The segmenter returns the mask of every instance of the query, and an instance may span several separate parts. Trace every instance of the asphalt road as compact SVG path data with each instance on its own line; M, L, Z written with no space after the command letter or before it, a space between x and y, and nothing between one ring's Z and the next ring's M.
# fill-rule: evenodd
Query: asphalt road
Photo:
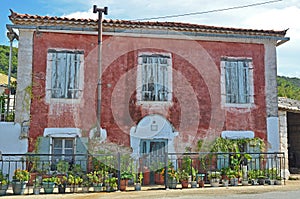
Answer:
M22 198L39 199L63 199L67 198L78 199L100 199L104 198L115 199L122 199L126 198L131 199L137 199L142 198L149 199L153 199L157 198L164 199L178 198L183 199L197 198L206 199L219 199L223 198L228 199L236 198L241 199L256 199L260 198L269 199L300 199L300 180L297 181L287 181L285 185L275 185L253 186L223 187L214 188L210 187L202 188L191 189L161 190L144 190L148 187L143 187L143 190L138 192L136 191L132 191L132 187L129 187L129 191L123 192L116 192L108 193L104 192L96 193L87 193L65 194L55 194L28 195L18 196L10 195L1 197L1 199L18 199Z

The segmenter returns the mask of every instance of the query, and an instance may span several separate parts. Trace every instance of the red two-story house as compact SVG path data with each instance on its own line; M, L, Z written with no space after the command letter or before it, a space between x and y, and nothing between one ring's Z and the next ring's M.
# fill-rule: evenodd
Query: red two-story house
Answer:
M116 20L103 20L103 34L101 72L101 96L98 100L98 43L97 20L85 19L78 19L20 14L12 12L9 18L13 24L7 26L9 30L17 29L19 33L18 81L16 108L16 123L30 119L29 142L29 151L32 151L37 137L44 137L42 146L50 153L72 153L81 152L88 142L96 136L97 126L97 104L101 102L101 133L99 142L110 143L130 147L134 155L165 152L184 152L186 147L190 147L194 150L199 139L207 143L220 136L228 138L244 138L259 137L270 143L270 151L279 151L278 114L276 83L277 70L276 61L276 47L290 39L285 37L286 31L260 30L217 27L186 23L164 22L147 22Z

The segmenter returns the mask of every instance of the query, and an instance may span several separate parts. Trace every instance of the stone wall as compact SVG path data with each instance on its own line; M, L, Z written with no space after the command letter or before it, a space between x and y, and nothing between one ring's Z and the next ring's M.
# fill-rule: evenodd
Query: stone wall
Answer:
M280 146L279 150L280 152L284 152L285 162L285 166L284 164L286 177L288 180L289 172L289 167L288 150L288 140L287 123L287 112L282 110L279 110L278 112L279 122L279 126Z

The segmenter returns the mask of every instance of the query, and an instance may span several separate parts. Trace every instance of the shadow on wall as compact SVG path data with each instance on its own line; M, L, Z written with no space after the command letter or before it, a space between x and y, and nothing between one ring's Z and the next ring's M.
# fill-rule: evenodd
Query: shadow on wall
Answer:
M21 135L21 126L19 123L9 122L0 122L0 152L3 154L24 154L28 152L28 141L27 137L23 138ZM9 170L9 168L4 168L9 165L5 163L3 168L0 168L4 171L10 171L9 175L10 177L10 181L13 174L13 170ZM20 160L21 156L14 156L15 160ZM17 163L16 167L22 167L22 165ZM2 160L5 161L5 157L2 157Z
M22 137L20 137L21 133L21 126L19 123L7 122L0 122L0 152L1 150L2 154L13 153L18 153L22 154L27 152L28 148L28 139L22 139Z

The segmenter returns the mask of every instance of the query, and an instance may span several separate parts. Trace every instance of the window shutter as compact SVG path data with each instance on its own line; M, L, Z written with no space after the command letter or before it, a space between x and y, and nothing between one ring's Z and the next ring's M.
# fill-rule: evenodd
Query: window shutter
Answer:
M52 79L51 84L51 90L52 92L51 97L56 98L57 96L57 95L58 89L57 91L58 85L58 81L59 83L58 77L59 79L58 73L59 73L57 65L57 60L56 53L52 53L52 66L51 81Z
M66 66L67 64L66 70L67 68L66 75L66 98L78 98L79 81L79 73L80 59L79 54L77 54L71 53L67 55L67 61Z
M226 60L225 63L225 79L226 99L226 103L237 103L242 104L249 103L250 101L250 93L249 61L251 60Z
M238 84L238 88L237 95L239 104L240 103L245 103L245 92L244 87L245 89L244 81L245 77L244 76L244 65L242 61L238 61L237 64L237 73L238 77L237 80Z
M64 97L66 93L66 62L67 56L66 58L66 53L57 53L58 60L57 61L57 65L59 73L59 89L60 87L58 98L64 98Z
M141 63L142 71L141 77L142 83L142 100L147 101L167 101L168 99L168 90L169 92L168 86L169 82L168 77L168 68L170 65L170 57L168 57L160 55L144 55L140 57L139 63Z
M217 166L218 170L221 170L223 168L229 167L229 155L227 154L221 154L223 155L218 155L217 158Z
M50 151L50 137L38 137L38 142L39 142L37 146L37 153L40 154L51 154ZM40 160L42 161L46 161L45 163L49 161L49 157L47 156L40 156Z
M48 52L51 58L51 63L52 67L51 71L51 98L62 98L75 99L79 98L80 76L80 68L81 60L83 57L83 52L57 51L52 51Z
M88 143L88 138L86 137L79 137L81 138L76 138L76 154L85 154L87 155L88 153L87 147ZM87 166L87 156L80 156L76 156L76 164L80 164L83 169L86 170Z
M229 103L234 103L235 101L235 96L234 98L235 92L235 86L234 81L236 78L236 74L234 69L234 65L230 62L227 61L225 65L226 85L226 102Z

